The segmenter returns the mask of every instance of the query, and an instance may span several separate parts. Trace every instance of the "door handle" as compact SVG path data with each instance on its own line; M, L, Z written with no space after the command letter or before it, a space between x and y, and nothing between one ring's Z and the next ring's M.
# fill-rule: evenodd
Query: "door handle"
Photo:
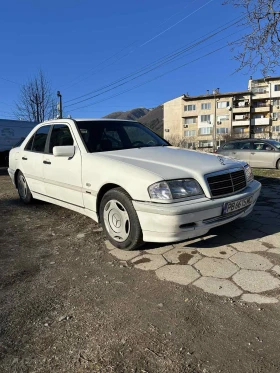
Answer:
M22 157L22 160L27 160L27 158L26 157Z
M256 152L251 152L252 155L256 154L254 153Z
M46 160L44 160L43 163L46 164L51 164L51 162Z
M231 153L234 154L236 154L236 152Z

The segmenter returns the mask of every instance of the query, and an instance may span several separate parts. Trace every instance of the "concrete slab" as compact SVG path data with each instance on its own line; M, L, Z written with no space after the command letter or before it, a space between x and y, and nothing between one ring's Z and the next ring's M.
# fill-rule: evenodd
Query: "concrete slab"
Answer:
M144 270L156 270L161 267L167 264L167 262L163 257L162 255L149 254L145 254L135 258L131 261L134 265L136 268Z
M173 245L169 245L160 247L147 249L144 245L143 250L148 254L160 255L165 253L173 249L174 248Z
M266 244L273 246L275 248L280 248L280 235L276 234L272 234L274 235L271 235L261 238L260 241L261 242L265 245ZM280 225L279 223L278 229L280 232Z
M240 242L236 242L231 244L231 246L238 250L238 251L251 253L249 252L267 251L269 247L265 247L261 242L254 240L247 240L249 241Z
M271 248L273 249L269 249L268 252L280 255L280 248Z
M280 266L278 265L277 265L273 267L272 270L274 272L278 274L279 276L280 274Z
M188 248L190 249L184 248L175 248L162 255L169 263L185 265L192 265L199 261L202 257L195 248Z
M241 290L234 284L228 280L209 277L202 277L193 283L194 287L195 286L205 291L205 292L221 296L234 297L240 296L242 294L242 290Z
M243 294L241 298L242 301L253 303L263 304L274 303L278 303L278 299L277 298L264 296L257 294Z
M233 280L238 286L247 291L254 293L258 293L278 288L280 285L280 281L274 277L269 273L261 271L255 271L242 269L233 276Z
M140 255L141 254L140 251L127 251L118 249L114 248L116 249L110 251L110 254L114 256L118 259L120 260L127 261L132 259Z
M220 278L228 278L230 277L239 270L239 267L234 264L228 260L227 259L211 258L204 258L198 262L193 266L198 269L203 276L213 277Z
M236 253L236 250L228 246L218 246L220 247L208 248L202 248L198 249L199 253L200 253L205 256L209 257L224 258L226 259L230 257Z
M156 274L159 279L173 282L177 283L181 285L188 285L200 277L199 273L191 266L189 265L167 265L157 270L156 269Z
M105 245L108 250L113 250L117 248L111 244L110 241L106 240L105 243Z
M273 264L267 259L257 254L252 253L248 253L240 252L234 255L229 259L236 264L241 268L245 269L258 270L262 270L264 271L269 269L273 267Z

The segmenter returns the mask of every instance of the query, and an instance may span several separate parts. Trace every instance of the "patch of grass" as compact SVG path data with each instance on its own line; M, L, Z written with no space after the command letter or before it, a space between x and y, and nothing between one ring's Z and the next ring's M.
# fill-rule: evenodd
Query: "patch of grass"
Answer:
M272 169L266 169L254 168L253 171L254 176L258 178L259 177L279 178L280 178L280 170Z

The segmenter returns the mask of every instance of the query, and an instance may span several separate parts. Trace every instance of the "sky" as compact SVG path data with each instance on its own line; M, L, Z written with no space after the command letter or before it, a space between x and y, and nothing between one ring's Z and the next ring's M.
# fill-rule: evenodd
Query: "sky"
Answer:
M143 0L139 1L123 0L116 1L68 0L51 0L45 1L23 0L10 0L1 3L0 18L0 118L14 118L15 102L19 99L20 88L41 69L48 79L55 95L59 89L63 98L64 116L81 117L101 117L114 111L123 111L138 107L152 108L184 93L191 95L203 94L219 87L221 92L246 90L250 72L244 71L236 73L238 65L228 43L241 37L242 33L249 32L243 26L233 25L241 15L240 10L228 5L222 5L223 0ZM254 77L259 78L262 74L255 72ZM176 54L185 48L185 53ZM219 31L218 34L209 38L212 34ZM279 69L275 75L280 75ZM200 44L194 46L200 40Z

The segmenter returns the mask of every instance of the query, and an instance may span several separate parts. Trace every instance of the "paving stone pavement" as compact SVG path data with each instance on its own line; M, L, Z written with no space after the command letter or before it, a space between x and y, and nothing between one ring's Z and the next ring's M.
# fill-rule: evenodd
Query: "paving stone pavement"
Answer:
M163 281L170 281L185 286L194 286L202 291L220 296L238 299L243 302L264 304L269 303L277 303L280 299L280 178L278 182L266 186L264 182L259 200L253 212L246 218L237 220L227 225L211 230L206 236L171 245L147 244L137 251L128 252L117 249L106 240L106 247L114 257L138 269L155 272L157 278Z

